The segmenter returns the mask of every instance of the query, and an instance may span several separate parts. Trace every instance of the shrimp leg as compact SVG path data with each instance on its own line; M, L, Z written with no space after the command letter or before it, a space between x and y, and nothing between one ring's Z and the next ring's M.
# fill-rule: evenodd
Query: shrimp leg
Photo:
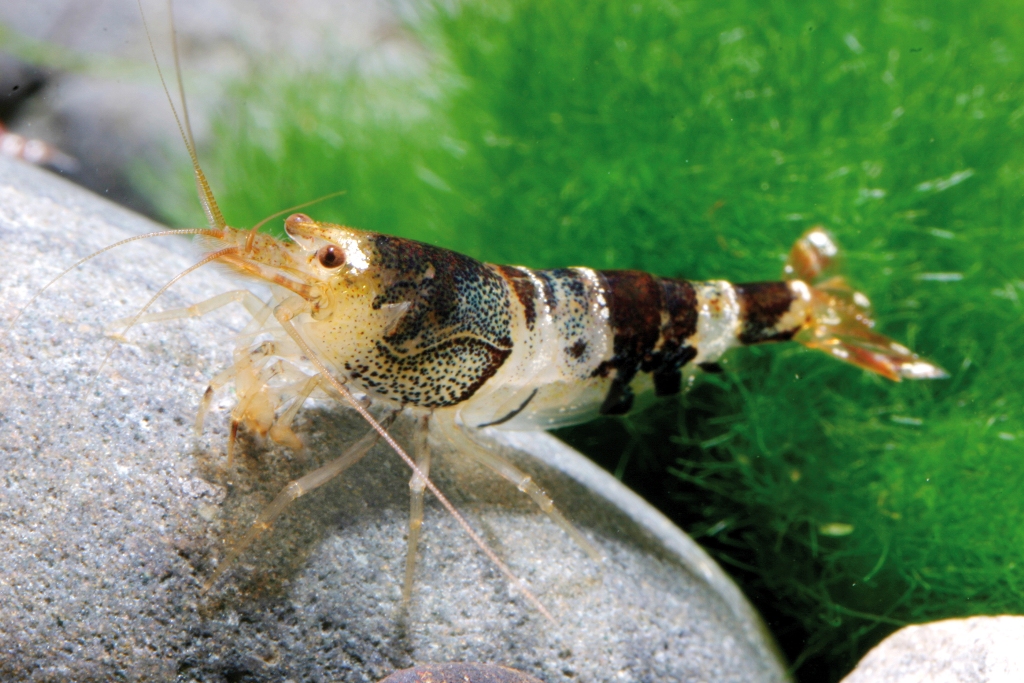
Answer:
M360 461L379 439L379 434L371 430L340 456L310 473L286 485L269 505L264 508L254 521L247 532L231 549L203 585L203 591L209 590L216 582L235 562L241 554L261 535L272 526L273 522L297 499L334 479L348 468ZM396 413L392 412L379 422L385 426L390 424Z
M318 374L309 377L303 382L290 406L279 416L275 420L269 431L269 436L277 443L283 444L293 448L299 448L303 445L301 441L291 428L291 424L299 410L315 389L319 386L321 378Z
M424 512L424 491L426 487L426 481L416 471L409 481L410 493L410 514L405 575L403 590L403 603L408 604L411 598L417 550ZM430 415L420 418L414 438L414 454L416 465L425 476L429 477L431 453L429 449L428 436Z
M497 473L529 496L542 511L556 524L560 527L589 555L599 563L602 559L602 555L568 520L554 505L552 500L531 477L497 454L491 446L483 442L478 430L474 430L459 424L454 419L436 420L442 432L460 453L467 455Z
M234 381L238 390L238 402L231 414L231 424L227 447L228 468L233 461L234 446L238 430L243 423L260 435L269 435L276 442L294 449L302 448L301 441L289 427L299 409L320 383L319 375L310 376L290 362L280 359L267 364L281 350L277 341L266 341L252 349L237 351L234 365L215 376L210 382L200 402L194 429L197 437L201 435L204 422L215 392L229 382ZM272 387L269 382L276 377L288 379L292 382L284 387ZM287 410L277 418L274 414L279 407L295 396L294 400Z
M269 316L271 309L253 293L247 290L232 290L186 307L169 309L139 316L137 319L132 317L116 320L110 325L111 329L131 324L158 322L177 319L201 317L217 309L234 302L240 302L254 318L262 317L264 322ZM120 338L122 333L110 333L115 338Z
M258 385L242 392L242 398L234 412L228 444L228 467L232 463L235 438L239 426L249 410L250 404L264 392L270 378L275 375L297 374L305 384L299 392L299 397L280 419L272 420L273 424L260 432L268 431L275 441L296 449L301 447L301 442L289 426L297 411L319 383L300 371L287 372L280 361L272 373L260 372L257 367L258 361L267 357L297 350L289 339L265 342L252 349L246 349L242 342L236 350L236 361L233 367L220 373L211 380L201 400L194 427L196 434L200 435L215 391L232 380L238 381L240 374L253 375L248 385L255 381ZM241 332L241 338L249 338L259 334L272 313L272 307L247 290L232 290L193 305L148 314L132 319L115 321L114 326L201 317L231 303L240 302L253 318ZM267 405L259 412L266 422ZM123 341L123 332L113 337ZM268 403L271 413L275 406Z
M342 398L352 406L380 436L414 473L419 475L423 480L425 485L484 554L542 615L552 623L557 623L552 615L536 597L486 543L448 499L419 468L414 461L388 432L386 427L373 417L364 405L354 397L349 389L332 375L323 361L318 358L309 345L302 337L294 321L296 316L310 310L310 303L297 296L282 301L274 310L274 316L283 329L289 334L321 375Z

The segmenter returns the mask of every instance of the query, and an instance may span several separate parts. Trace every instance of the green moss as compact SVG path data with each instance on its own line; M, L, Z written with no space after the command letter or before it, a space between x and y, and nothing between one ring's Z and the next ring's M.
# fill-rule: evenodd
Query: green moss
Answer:
M366 81L320 74L239 85L237 110L225 116L209 169L230 222L244 226L287 206L344 188L348 194L308 211L316 217L430 241L485 259L544 267L583 264L601 268L641 268L658 274L740 281L776 278L789 245L810 225L823 222L838 235L852 279L873 299L882 330L950 369L950 380L893 384L794 346L741 350L729 355L726 375L705 378L684 398L625 421L607 422L593 444L593 429L562 433L669 512L731 568L769 620L805 680L838 679L869 646L902 623L981 613L1020 613L1024 607L1024 419L1021 301L1024 296L1024 17L1013 3L985 2L591 2L524 0L484 4L433 14L417 31L439 56L424 75ZM665 468L679 475L667 487Z

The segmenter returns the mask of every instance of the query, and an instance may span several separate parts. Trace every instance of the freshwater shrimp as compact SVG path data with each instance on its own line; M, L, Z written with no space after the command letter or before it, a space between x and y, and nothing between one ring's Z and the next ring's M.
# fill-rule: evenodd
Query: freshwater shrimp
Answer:
M227 292L188 307L135 316L127 325L201 316L232 303L242 303L252 320L239 336L232 364L212 378L200 403L195 427L200 431L215 392L233 383L236 391L228 447L230 459L238 430L247 430L293 449L303 446L291 424L307 399L323 396L348 403L368 421L369 433L336 459L284 487L222 559L203 585L210 589L295 500L341 475L382 438L411 467L410 506L403 598L410 600L427 488L431 491L516 586L522 586L430 481L431 443L446 442L515 485L595 559L601 555L531 478L499 454L486 430L540 430L581 423L598 416L627 414L637 393L679 394L698 370L710 369L731 347L792 340L895 381L946 377L944 370L874 330L867 299L829 271L839 249L825 228L814 226L796 241L779 282L736 283L662 278L645 272L577 267L549 270L488 264L443 248L385 234L317 221L303 213L292 213L283 223L288 240L227 225L198 161L185 107L179 126L192 164L208 227L195 230L208 254L176 279L210 262L228 267L245 280L270 286L271 296L262 300L246 288ZM400 411L415 417L416 425L411 458L387 429ZM543 606L524 588L524 594L549 618Z
M209 385L201 416L215 388L234 380L239 400L232 414L232 435L240 426L292 448L300 442L289 426L301 404L315 391L340 394L369 419L364 403L378 406L389 416L403 410L417 418L404 595L410 595L430 461L429 440L449 440L460 453L481 463L514 484L594 557L599 555L532 479L498 454L485 429L546 429L628 412L637 393L650 390L663 397L681 392L685 376L712 365L731 347L793 340L895 381L946 377L944 370L874 330L866 298L827 270L839 250L823 227L810 228L793 246L782 281L738 284L661 278L639 271L601 271L583 267L548 270L488 264L433 245L323 222L297 212L284 221L289 241L216 224L204 236L211 253L205 258L272 285L275 297L264 303L246 290L220 296L193 307L142 317L142 321L203 314L230 301L242 300L254 318L252 329L269 333L274 339L236 348L236 362ZM207 580L210 587L293 500L335 477L365 454L377 435L359 442L335 461L285 487ZM371 421L374 430L399 451L383 427ZM209 195L209 210L216 216L216 205Z
M74 173L80 166L76 160L50 144L38 139L28 138L10 131L0 122L0 155L23 160L36 165L48 166L59 172L66 173Z

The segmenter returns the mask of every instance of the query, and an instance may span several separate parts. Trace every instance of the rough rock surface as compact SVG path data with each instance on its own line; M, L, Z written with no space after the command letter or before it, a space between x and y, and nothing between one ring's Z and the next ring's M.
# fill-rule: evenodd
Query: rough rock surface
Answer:
M229 361L232 335L245 322L242 313L226 308L202 319L139 327L119 346L103 334L113 320L131 315L171 277L196 261L192 244L175 237L137 242L91 260L35 300L0 345L0 674L1 680L372 681L419 662L474 661L507 665L547 681L783 681L786 673L757 617L719 568L682 533L594 465L546 434L505 434L505 442L608 559L595 564L512 487L453 454L438 454L431 476L557 617L552 626L517 595L440 508L429 499L414 596L407 614L400 607L410 475L398 458L379 446L338 481L303 499L206 595L199 588L223 553L223 539L234 538L285 483L329 458L367 428L349 413L329 405L313 406L300 416L299 431L309 448L298 454L246 438L230 471L224 457L227 392L218 400L203 438L193 437L191 426L206 381ZM128 235L160 228L39 169L0 159L0 241L6 249L0 275L0 325L6 327L40 287L75 260ZM215 269L205 268L177 283L155 309L185 305L238 286ZM408 425L398 424L395 434L407 439Z
M907 626L884 640L867 654L841 683L1019 683L1024 677L1024 616L982 616L963 619L953 619L919 625Z

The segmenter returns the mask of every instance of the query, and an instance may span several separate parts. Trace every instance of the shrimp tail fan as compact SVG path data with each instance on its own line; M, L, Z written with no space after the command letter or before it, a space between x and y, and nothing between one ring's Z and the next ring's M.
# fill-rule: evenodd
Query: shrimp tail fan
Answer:
M838 359L895 381L906 379L939 379L950 376L941 367L922 358L903 345L875 331L875 324L867 297L852 287L842 275L834 274L839 249L830 233L819 225L807 231L793 246L784 270L784 279L806 284L807 324L792 338L805 346L822 351Z

